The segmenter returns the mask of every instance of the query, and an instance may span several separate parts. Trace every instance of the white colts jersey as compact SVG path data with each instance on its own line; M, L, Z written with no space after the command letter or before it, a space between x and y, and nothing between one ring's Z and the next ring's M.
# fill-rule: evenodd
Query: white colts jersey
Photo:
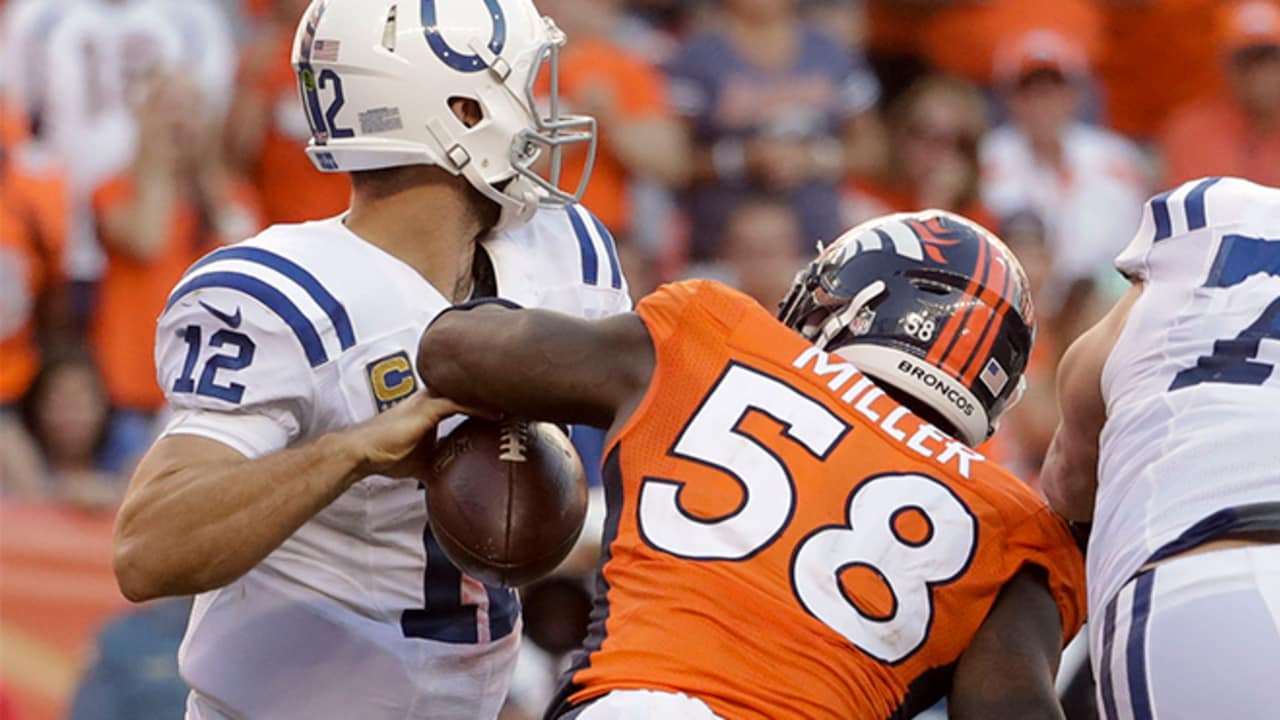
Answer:
M1090 612L1099 611L1146 562L1261 523L1275 524L1280 517L1259 518L1245 506L1280 502L1280 311L1280 191L1236 179L1212 178L1183 185L1148 202L1139 235L1116 261L1124 274L1142 280L1144 287L1102 372L1102 388L1108 416L1102 435L1095 516L1088 556Z
M448 563L428 530L423 492L417 482L370 476L349 489L242 579L197 597L180 654L181 673L202 702L229 716L251 718L492 718L500 707L519 640L519 603L514 593L464 577ZM358 238L337 219L274 227L243 243L218 250L197 263L178 284L159 323L156 356L158 378L176 415L165 433L198 435L221 442L253 459L369 419L420 390L415 369L417 342L426 325L451 303L409 266ZM588 212L576 206L567 210L543 210L529 223L486 242L501 297L594 319L628 310L631 306L610 237Z

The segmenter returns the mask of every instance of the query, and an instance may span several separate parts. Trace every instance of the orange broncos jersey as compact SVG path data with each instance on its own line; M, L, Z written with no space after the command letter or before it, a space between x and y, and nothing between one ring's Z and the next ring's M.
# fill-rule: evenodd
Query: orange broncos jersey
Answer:
M950 671L987 615L1003 586L1025 566L1042 568L1061 615L1064 642L1076 633L1084 619L1083 561L1064 524L1025 484L892 400L852 366L815 348L749 298L712 281L666 285L637 307L655 343L656 367L645 399L606 451L605 478L609 506L604 557L587 651L571 671L561 710L618 689L678 691L702 700L723 718L899 718L924 709L949 692Z

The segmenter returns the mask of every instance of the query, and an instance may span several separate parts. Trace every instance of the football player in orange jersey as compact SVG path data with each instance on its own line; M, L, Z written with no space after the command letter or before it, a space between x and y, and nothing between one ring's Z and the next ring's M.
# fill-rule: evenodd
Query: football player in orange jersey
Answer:
M585 650L570 671L548 718L907 718L948 696L951 718L1062 718L1052 683L1061 649L1083 623L1083 565L1066 526L1033 491L974 450L1017 396L1033 339L1034 317L1022 268L1001 242L978 225L945 212L883 217L847 232L799 275L778 320L748 297L710 281L669 284L641 302L636 313L593 322L486 301L442 314L421 339L424 379L433 390L471 406L610 428L604 471L608 509L595 609Z

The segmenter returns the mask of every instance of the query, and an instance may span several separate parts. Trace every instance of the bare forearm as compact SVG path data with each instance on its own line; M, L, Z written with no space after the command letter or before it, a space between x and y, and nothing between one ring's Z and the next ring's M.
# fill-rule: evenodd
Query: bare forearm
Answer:
M993 609L957 664L948 701L948 717L952 720L988 720L992 718L1014 718L1030 720L1062 720L1064 713L1054 691L1054 680L1061 652L1060 620L1057 608L1048 591L1037 577L1040 571L1023 571L1006 585Z
M1051 444L1037 482L1042 492L1052 508L1066 519L1073 522L1089 522L1093 517L1097 478L1096 469L1098 458L1096 451L1090 452L1088 447L1073 446L1060 429Z
M606 428L613 418L589 401L609 379L599 370L606 362L589 354L589 350L557 341L554 335L540 334L535 329L537 318L535 312L519 313L482 308L464 314L499 315L501 322L462 319L460 314L438 324L424 336L420 364L422 376L431 390L462 404L495 409L517 415L559 422L589 424ZM514 366L520 369L518 373L509 372Z
M103 229L106 242L116 249L142 260L148 260L155 256L163 246L170 226L170 217L176 202L176 189L171 181L139 177L136 181L136 194L129 204L107 215Z
M994 718L1017 718L1021 720L1064 720L1065 715L1060 702L1050 693L1041 693L1029 692L1021 696L998 695L984 699L970 697L961 702L948 704L948 720L990 720Z
M620 410L647 386L653 351L642 322L635 315L622 315L594 323L546 311L525 310L517 311L487 306L443 315L423 336L419 350L418 370L432 391L466 405L551 421L609 427Z
M301 447L250 460L213 441L179 435L161 441L139 466L133 487L117 518L115 549L115 572L124 593L133 601L202 592L224 586L250 570L284 542L289 536L359 479L360 456L343 435L334 434ZM186 459L195 448L200 461L193 463Z
M227 162L233 170L244 175L250 175L260 156L269 126L271 110L265 97L259 92L250 92L239 96L229 115L225 128L225 141Z

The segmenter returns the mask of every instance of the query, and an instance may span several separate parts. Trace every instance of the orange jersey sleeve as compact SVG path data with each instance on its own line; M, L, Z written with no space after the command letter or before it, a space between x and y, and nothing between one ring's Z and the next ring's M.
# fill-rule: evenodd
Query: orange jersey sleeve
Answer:
M816 349L747 297L710 281L668 285L637 306L655 344L656 367L646 398L608 447L604 473L609 507L604 557L588 644L561 697L573 706L622 688L688 693L727 718L887 718L913 715L949 692L951 670L1008 581L1027 565L1042 567L1062 614L1064 636L1074 635L1082 621L1083 563L1066 530L1032 491L979 454L898 405L854 367Z
M20 214L0 197L0 283L6 292L0 302L0 369L0 404L17 403L28 389L39 369L40 357L35 337L34 320L35 309L42 273L40 256L35 250L30 231Z

